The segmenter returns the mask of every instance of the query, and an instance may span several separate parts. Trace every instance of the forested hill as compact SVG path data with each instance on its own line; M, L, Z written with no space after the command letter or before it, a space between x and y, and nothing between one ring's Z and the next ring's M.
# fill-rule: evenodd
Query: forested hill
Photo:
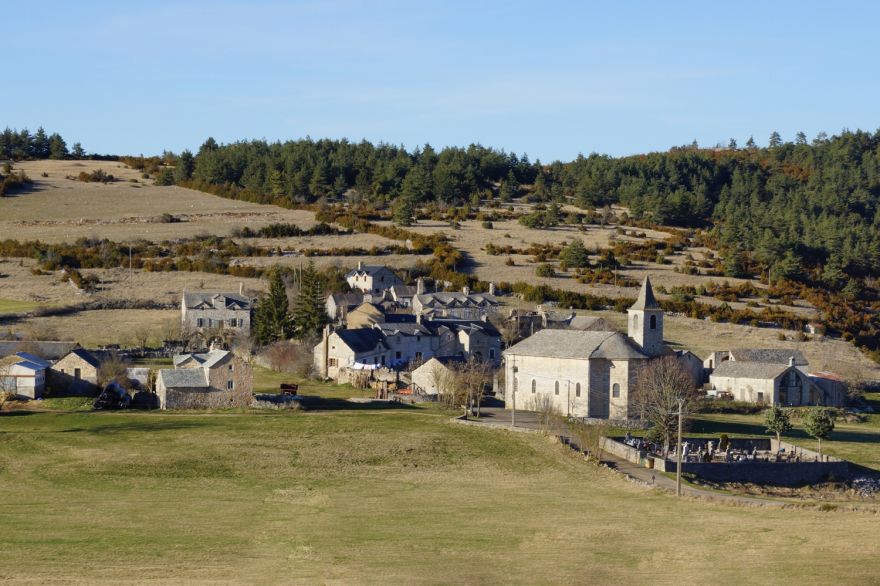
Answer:
M570 201L587 208L618 202L629 207L637 218L682 227L714 227L712 233L725 254L731 276L766 271L794 280L810 280L834 287L843 286L849 279L880 276L880 134L857 131L827 138L822 134L809 144L802 133L795 142L782 142L774 132L769 147L717 148L680 147L667 152L619 158L592 155L567 163L530 163L527 157L475 145L436 151L429 146L411 152L397 146L329 140L303 140L280 143L257 141L220 145L209 138L193 160L188 152L176 180L227 186L250 200L308 202L344 194L350 199L362 199L382 205L404 197L416 204L437 201L453 205L488 197L506 201L522 195L533 201Z

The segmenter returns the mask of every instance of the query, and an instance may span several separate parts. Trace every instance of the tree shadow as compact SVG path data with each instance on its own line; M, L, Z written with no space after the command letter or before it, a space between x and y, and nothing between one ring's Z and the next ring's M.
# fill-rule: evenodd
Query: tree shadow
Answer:
M348 399L326 398L318 396L302 396L300 404L304 410L311 411L335 411L339 410L358 411L404 410L412 410L421 408L409 404L392 401L375 401L361 402L349 401Z

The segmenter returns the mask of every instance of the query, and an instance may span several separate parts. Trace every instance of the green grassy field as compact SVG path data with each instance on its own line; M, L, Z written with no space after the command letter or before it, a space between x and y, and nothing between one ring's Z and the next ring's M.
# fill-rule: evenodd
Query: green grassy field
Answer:
M0 315L26 312L38 308L39 304L33 302L4 299L0 299Z
M436 410L414 408L380 409L352 406L348 409L318 412L221 413L165 413L22 412L0 415L0 490L6 495L0 514L0 578L13 581L47 582L450 583L827 583L868 583L873 581L877 515L861 512L762 509L683 500L626 482L612 472L590 466L545 437L455 425Z
M376 394L373 390L356 389L350 385L336 385L297 376L293 374L277 372L258 366L254 366L254 393L278 393L280 383L289 383L299 385L298 394L313 395L334 399L345 399L359 397L372 397Z

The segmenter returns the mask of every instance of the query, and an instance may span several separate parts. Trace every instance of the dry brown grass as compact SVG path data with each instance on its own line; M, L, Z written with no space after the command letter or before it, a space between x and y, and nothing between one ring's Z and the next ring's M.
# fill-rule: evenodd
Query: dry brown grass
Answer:
M226 199L181 187L155 187L150 180L141 179L140 172L124 168L123 163L100 161L29 161L16 164L15 169L25 171L34 181L33 190L0 201L0 233L19 240L39 239L48 242L74 241L78 238L96 236L117 241L126 241L138 238L153 240L189 237L200 234L229 235L234 228L243 226L258 227L277 222L288 222L307 228L316 224L313 213ZM88 183L70 180L64 177L101 169L121 180L110 184ZM161 223L160 218L165 212L186 221L175 223ZM137 179L138 183L129 183L128 179ZM43 171L50 176L41 177Z

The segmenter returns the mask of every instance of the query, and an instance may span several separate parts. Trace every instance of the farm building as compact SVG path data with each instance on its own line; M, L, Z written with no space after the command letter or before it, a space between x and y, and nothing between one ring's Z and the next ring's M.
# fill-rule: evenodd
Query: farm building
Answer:
M34 355L24 352L19 353L0 359L0 391L11 393L23 398L36 399L43 397L45 389L46 371L50 363Z
M73 394L94 394L98 389L98 373L100 366L100 361L91 353L81 348L73 350L53 364L48 373L48 386L54 393Z
M173 360L175 368L159 370L156 381L156 392L160 409L239 407L247 406L251 401L253 385L253 375L251 367L232 352L224 350L212 350L206 353L187 354L175 356Z

